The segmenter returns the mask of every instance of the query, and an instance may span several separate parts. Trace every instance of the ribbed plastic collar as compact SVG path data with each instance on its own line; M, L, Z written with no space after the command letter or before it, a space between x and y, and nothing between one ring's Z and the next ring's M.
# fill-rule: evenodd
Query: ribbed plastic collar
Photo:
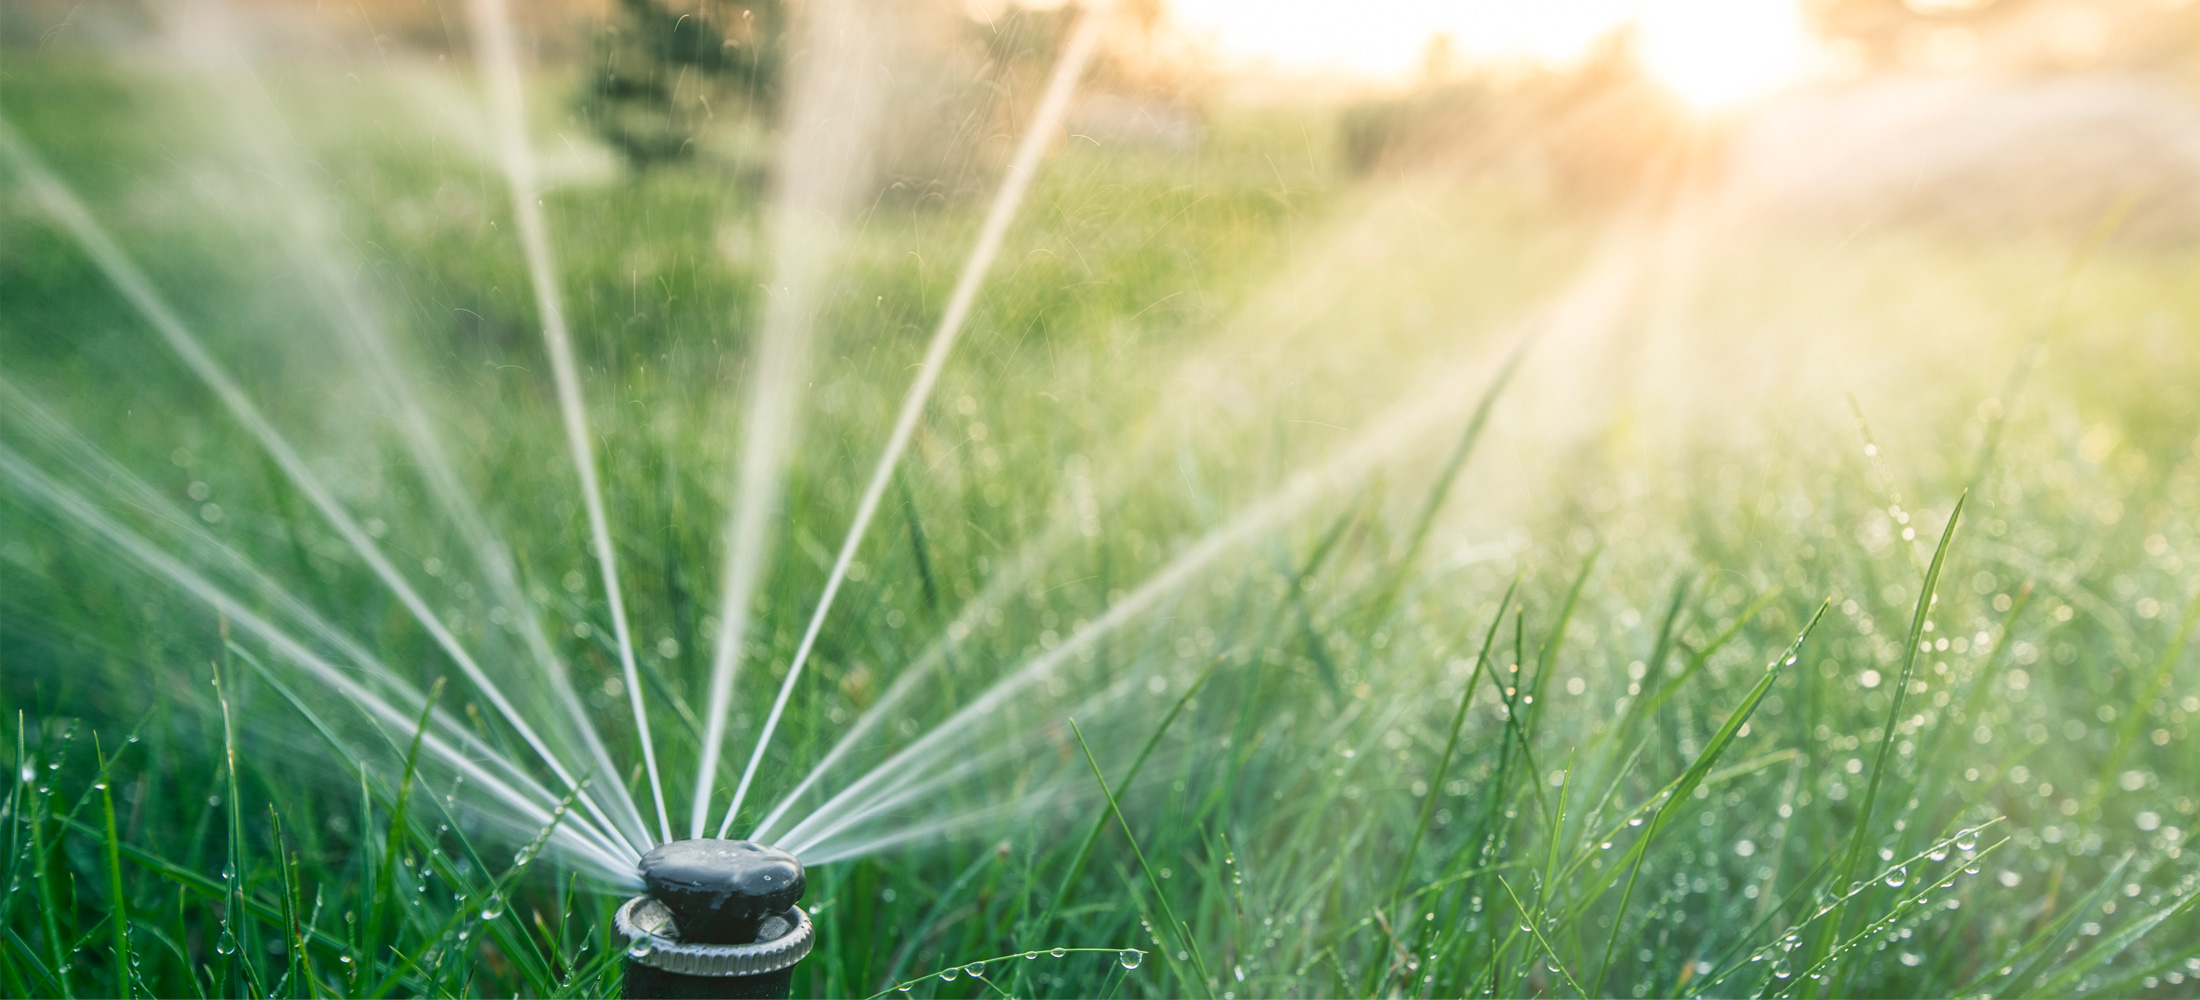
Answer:
M764 941L738 945L682 943L668 921L657 925L673 934L654 933L637 924L637 910L654 900L647 895L634 897L621 906L615 916L615 929L632 942L628 954L635 960L659 969L686 975L710 977L750 976L777 971L796 964L809 954L814 944L814 928L806 912L799 905L790 907L781 918L790 926L784 933ZM767 917L766 927L775 921Z

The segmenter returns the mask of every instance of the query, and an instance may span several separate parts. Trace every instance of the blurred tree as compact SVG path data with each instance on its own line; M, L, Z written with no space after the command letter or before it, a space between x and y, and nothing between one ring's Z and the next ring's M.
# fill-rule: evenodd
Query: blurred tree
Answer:
M915 12L905 23L902 46L921 55L901 65L879 154L887 197L909 204L950 205L994 190L1002 170L1085 9L1078 0L1051 5L997 0L901 0ZM1204 137L1204 88L1213 78L1212 60L1169 20L1165 0L1115 0L1101 24L1098 46L1079 83L1064 125L1066 132L1113 147L1182 150L1195 146Z
M782 0L708 1L679 6L666 0L621 0L599 35L578 106L584 121L637 171L691 158L715 138L725 138L729 157L742 161L738 133L757 130L773 116L784 57L785 4Z
M1387 170L1426 170L1508 177L1545 187L1564 201L1590 206L1623 203L1667 165L1663 161L1692 130L1676 98L1642 69L1632 32L1622 30L1603 39L1575 66L1486 69L1432 80L1404 95L1364 100L1344 108L1339 121L1340 152L1346 171L1356 174Z
M1201 80L1200 66L1193 64L1202 56L1185 51L1163 0L1116 0L1107 14L1099 46L1083 78L1085 88L1116 94L1146 97L1182 97ZM1022 84L1042 82L1068 43L1071 31L1083 15L1086 3L1070 2L1053 5L1007 3L988 11L982 3L971 5L963 21L966 39L985 61L983 71Z

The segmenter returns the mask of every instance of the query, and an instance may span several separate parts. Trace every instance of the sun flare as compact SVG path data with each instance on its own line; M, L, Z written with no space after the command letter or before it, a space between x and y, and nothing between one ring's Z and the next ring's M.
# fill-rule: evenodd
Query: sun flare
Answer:
M1715 108L1733 105L1763 95L1799 79L1809 67L1811 40L1799 10L1793 4L1758 0L1668 0L1647 5L1638 21L1641 57L1647 70L1685 99L1700 107Z
M1377 0L1357 6L1349 17L1332 16L1333 6L1304 3L1266 3L1253 0L1173 0L1173 12L1186 28L1212 45L1227 60L1288 70L1330 71L1383 78L1405 78L1424 68L1431 41L1441 35L1461 59L1562 63L1579 57L1598 41L1619 30L1633 30L1646 69L1691 103L1704 108L1724 107L1768 93L1805 75L1811 61L1811 37L1796 4L1787 0L1570 0L1553 3L1460 3L1441 0Z

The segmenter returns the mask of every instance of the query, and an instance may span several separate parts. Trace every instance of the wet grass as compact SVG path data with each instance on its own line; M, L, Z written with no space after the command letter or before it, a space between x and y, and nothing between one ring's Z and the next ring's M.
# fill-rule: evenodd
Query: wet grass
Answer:
M1062 647L1206 536L1356 443L1401 399L1445 403L1381 460L1287 512L962 736L917 776L975 758L974 769L859 828L844 843L961 817L965 824L810 870L820 947L797 974L798 994L939 996L1592 995L2200 995L2200 868L2183 843L2195 819L2200 673L2188 646L2200 608L2200 303L2189 251L2070 241L1724 231L1667 219L1662 243L1620 248L1633 276L1608 320L1585 327L1535 318L1610 246L1599 225L1531 192L1447 179L1338 177L1315 112L1221 117L1197 152L1066 147L1047 164L768 758L753 823L936 638L955 638L919 691L821 787L831 794L1032 658ZM26 995L598 995L615 992L624 945L608 928L620 894L422 754L418 731L376 725L13 479L0 486L0 679L19 768L6 793L0 991ZM277 198L255 190L203 93L81 55L12 58L0 104L485 659L517 664L524 652L342 349ZM694 763L745 342L759 307L754 204L700 169L561 187L550 201L668 787ZM298 70L300 92L334 97L296 132L342 223L338 250L387 323L620 761L638 761L525 287L493 172L410 120L394 75L347 87ZM0 209L0 352L12 387L1 444L194 567L230 546L516 760L526 752L409 618L35 205L13 188ZM727 755L737 767L795 641L979 208L885 199L865 213L820 326L817 374ZM24 399L51 412L115 465L28 417Z

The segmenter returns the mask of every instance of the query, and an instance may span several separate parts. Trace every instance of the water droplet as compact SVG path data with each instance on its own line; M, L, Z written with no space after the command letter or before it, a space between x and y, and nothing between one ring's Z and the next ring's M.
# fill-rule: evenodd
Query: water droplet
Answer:
M635 939L625 951L629 957L638 959L648 957L653 951L653 945L649 939Z
M1022 956L1023 959L1027 960L1035 960L1039 954L1037 951L1027 951Z
M897 985L896 989L900 992L905 994L911 991L913 984L904 983Z
M938 978L944 982L952 982L959 978L960 970L955 968L950 968L942 970L938 974Z
M1242 965L1233 965L1233 972L1234 978L1239 982L1244 982L1246 978L1246 974Z
M1884 881L1887 886L1899 888L1908 882L1908 874L1905 866L1898 865L1885 875Z
M1067 953L1067 948L1057 947L1050 950L1049 954L1053 957L1058 958L1064 957Z
M1137 949L1126 949L1118 954L1118 961L1125 970L1135 970L1140 966L1143 956L1143 952Z
M217 939L216 946L217 953L225 956L233 954L237 948L236 940L233 934L225 927Z
M1636 817L1629 819L1628 826L1633 827L1638 827L1642 825L1644 821L1642 817Z
M964 967L963 971L975 979L983 978L985 973L985 967L983 962L974 962Z
M484 920L495 920L501 917L504 911L504 901L500 895L492 894L484 901L480 917Z
M1976 831L1967 830L1960 834L1955 842L1955 846L1959 849L1966 851L1975 849L1978 839Z
M35 763L29 760L25 760L21 766L20 773L21 781L25 783L29 783L35 780L36 772Z
M1936 862L1945 860L1949 852L1944 848L1936 848L1927 854L1929 860Z

